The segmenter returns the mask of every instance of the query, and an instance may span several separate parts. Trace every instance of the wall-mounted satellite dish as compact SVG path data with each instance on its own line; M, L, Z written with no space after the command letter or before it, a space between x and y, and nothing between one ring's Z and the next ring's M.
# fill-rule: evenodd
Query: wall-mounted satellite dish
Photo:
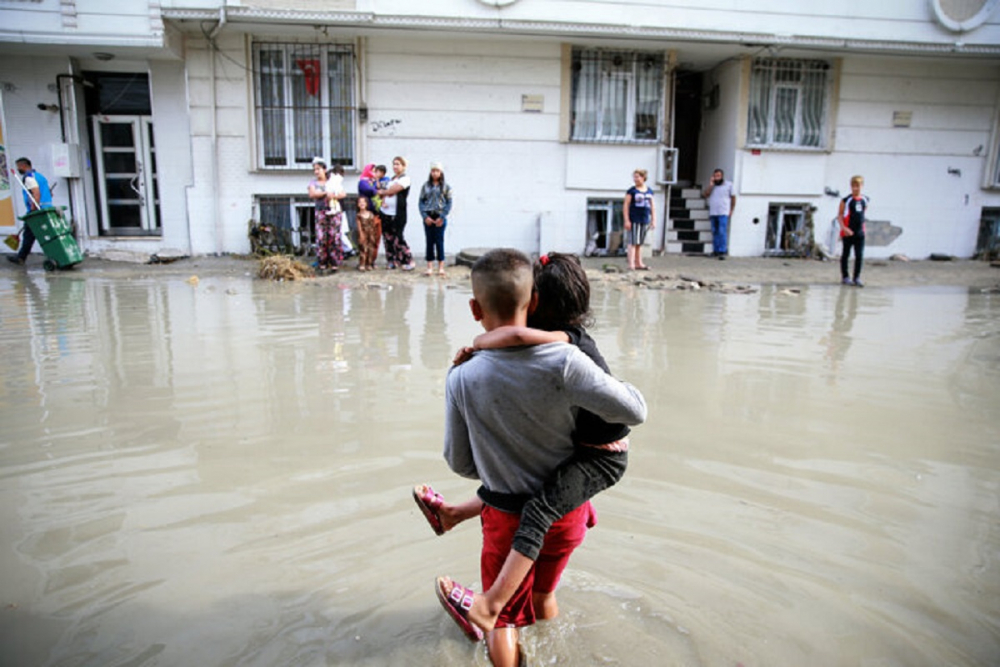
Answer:
M931 0L931 4L934 10L937 19L940 24L950 30L957 32L965 32L979 27L987 20L1000 0Z

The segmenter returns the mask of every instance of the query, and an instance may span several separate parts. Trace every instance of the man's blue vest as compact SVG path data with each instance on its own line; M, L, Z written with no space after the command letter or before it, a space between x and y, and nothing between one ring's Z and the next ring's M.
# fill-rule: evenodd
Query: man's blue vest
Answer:
M39 190L39 207L43 209L48 208L53 208L52 195L48 180L38 171L33 169L21 176L23 180L30 176L34 178L38 184ZM22 192L26 210L33 210L32 198L26 189Z

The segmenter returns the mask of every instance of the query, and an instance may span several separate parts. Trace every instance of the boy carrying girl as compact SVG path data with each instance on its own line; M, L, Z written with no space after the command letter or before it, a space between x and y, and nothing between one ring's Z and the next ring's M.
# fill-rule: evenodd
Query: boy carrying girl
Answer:
M444 456L451 469L461 476L481 480L483 546L481 556L481 580L487 590L498 580L520 520L520 507L574 451L573 434L577 409L586 409L609 422L636 425L646 418L646 405L639 391L607 374L576 347L561 342L542 345L481 350L469 360L449 370L446 389L446 422ZM518 628L533 624L536 618L553 618L558 612L554 592L571 553L582 542L587 529L595 522L589 501L553 524L533 569L519 585L486 640L494 666L515 665L519 662ZM536 299L531 261L517 250L501 249L488 252L473 265L471 311L487 332L502 326L525 326ZM468 605L444 591L446 607L460 625L468 624Z

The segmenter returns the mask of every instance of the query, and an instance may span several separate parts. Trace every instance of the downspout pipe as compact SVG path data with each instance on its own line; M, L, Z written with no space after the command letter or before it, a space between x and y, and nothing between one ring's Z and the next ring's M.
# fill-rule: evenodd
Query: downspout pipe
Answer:
M215 245L216 255L222 254L224 247L224 223L222 219L221 194L221 180L219 172L219 152L217 118L216 57L216 49L215 40L227 23L227 14L225 4L219 10L219 21L207 35L210 57L211 120L211 134L212 152L214 208ZM191 226L189 222L189 244L190 242Z
M62 85L64 79L68 79L72 83L80 83L87 86L93 86L81 77L71 73L61 73L56 75L56 83L60 122L61 140L63 144L69 144L66 123L66 115L68 110L64 104L63 88ZM68 193L69 212L72 223L76 228L78 236L82 237L84 235L80 228L75 214L76 207L74 203L75 197L74 189L70 189Z

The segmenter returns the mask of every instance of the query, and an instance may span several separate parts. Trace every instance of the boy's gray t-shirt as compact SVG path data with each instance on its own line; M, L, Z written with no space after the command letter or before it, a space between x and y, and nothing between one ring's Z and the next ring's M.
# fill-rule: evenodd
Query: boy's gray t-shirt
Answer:
M553 343L545 345L477 351L473 358L449 371L446 389L446 424L444 456L451 469L461 476L480 480L489 491L511 494L532 494L539 490L552 472L573 453L572 435L578 408L585 408L609 422L636 425L645 419L646 407L643 397L635 388L608 375L576 347L563 343Z

